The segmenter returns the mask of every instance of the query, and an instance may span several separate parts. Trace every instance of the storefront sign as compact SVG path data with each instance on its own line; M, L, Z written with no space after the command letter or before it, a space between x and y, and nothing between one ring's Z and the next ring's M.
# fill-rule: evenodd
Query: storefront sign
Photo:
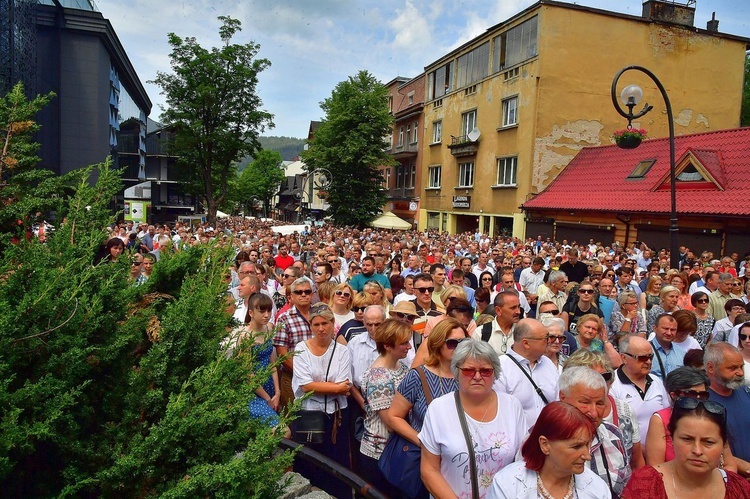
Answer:
M470 204L471 196L453 196L453 200L452 207L458 209L466 209L470 208Z

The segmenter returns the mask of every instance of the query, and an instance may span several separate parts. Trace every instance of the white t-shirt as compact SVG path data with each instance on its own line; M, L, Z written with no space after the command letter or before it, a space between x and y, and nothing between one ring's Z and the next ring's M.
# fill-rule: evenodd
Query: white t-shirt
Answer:
M673 341L673 345L676 345L682 348L686 352L692 349L702 349L698 341L692 336L689 334L683 342L679 342Z
M480 496L485 496L492 482L492 477L501 469L514 461L515 455L522 444L526 433L525 417L523 409L517 399L504 393L497 393L498 408L496 417L490 422L479 422L466 415L467 425L474 444ZM441 474L458 497L471 497L471 486L467 445L458 416L453 392L436 399L429 405L419 439L426 450L441 457Z
M302 398L305 393L301 387L310 383L326 381L336 383L352 380L351 355L349 349L345 346L332 341L324 355L316 356L310 351L306 341L296 343L295 349L294 366L292 381L292 387L295 399ZM329 413L335 412L336 405L333 401L338 400L339 408L347 408L347 397L343 395L328 395L326 404L326 395L314 393L302 402L302 410L324 410ZM327 378L325 377L332 354L333 356Z
M334 312L335 324L337 331L344 324L348 321L355 318L355 315L353 311L350 311L345 314L341 315Z

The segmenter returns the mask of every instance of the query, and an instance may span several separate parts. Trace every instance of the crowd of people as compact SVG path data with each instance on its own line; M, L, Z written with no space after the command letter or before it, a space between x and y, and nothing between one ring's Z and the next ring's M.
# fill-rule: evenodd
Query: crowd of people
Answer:
M249 404L249 416L277 428L279 413L299 398L302 411L291 427L278 429L362 476L389 497L541 497L545 498L750 497L750 436L744 432L750 422L750 305L750 255L715 255L680 247L679 268L669 268L670 254L638 242L627 247L586 242L490 237L479 232L451 235L433 230L400 232L320 226L287 235L269 223L232 217L217 221L216 227L119 225L99 255L102 261L131 258L133 284L145 283L163 252L213 242L234 247L235 256L227 271L227 309L237 322L226 345L249 340L264 370L282 361ZM325 473L308 468L301 471L316 485L337 497L351 497L351 492Z

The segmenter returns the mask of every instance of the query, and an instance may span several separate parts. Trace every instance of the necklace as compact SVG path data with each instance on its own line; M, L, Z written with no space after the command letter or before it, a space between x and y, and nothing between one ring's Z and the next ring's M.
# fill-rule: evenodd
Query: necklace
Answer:
M546 499L555 499L555 497L548 491L544 485L540 474L537 474L537 487L538 491L541 496ZM563 499L572 499L574 494L575 484L575 479L573 475L571 475L567 492Z
M676 473L673 467L671 471L672 478L672 482L673 488L678 496L680 495L679 490L676 485L675 477ZM711 497L715 497L716 495L716 480L712 479L713 483L711 493Z

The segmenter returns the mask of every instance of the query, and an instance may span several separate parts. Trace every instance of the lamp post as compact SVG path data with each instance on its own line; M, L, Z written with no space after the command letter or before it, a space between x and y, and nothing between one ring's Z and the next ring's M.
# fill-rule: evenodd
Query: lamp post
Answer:
M333 182L333 177L330 171L325 168L317 168L307 173L309 174L304 178L301 188L294 193L295 197L300 200L300 210L297 216L297 222L299 222L301 211L301 204L304 198L306 192L308 196L308 202L312 203L313 190L323 191L328 190ZM319 174L316 181L315 174ZM308 189L308 182L311 182L309 186L309 192Z
M254 211L256 206L259 202L261 204L263 211L263 217L266 218L266 209L265 204L261 198L255 195L252 195L249 199L249 200Z
M664 87L657 77L649 70L641 66L631 65L622 69L616 74L612 83L611 94L613 105L620 115L628 120L628 128L632 128L632 120L640 118L654 108L646 103L641 111L634 114L633 109L641 100L644 92L636 85L627 85L620 94L620 100L628 109L627 113L620 105L617 98L617 84L619 79L626 71L633 70L644 73L655 83L661 94L666 106L669 134L670 160L670 198L671 203L669 236L670 244L670 268L679 268L678 230L676 205L675 164L675 139L673 113L670 101Z

